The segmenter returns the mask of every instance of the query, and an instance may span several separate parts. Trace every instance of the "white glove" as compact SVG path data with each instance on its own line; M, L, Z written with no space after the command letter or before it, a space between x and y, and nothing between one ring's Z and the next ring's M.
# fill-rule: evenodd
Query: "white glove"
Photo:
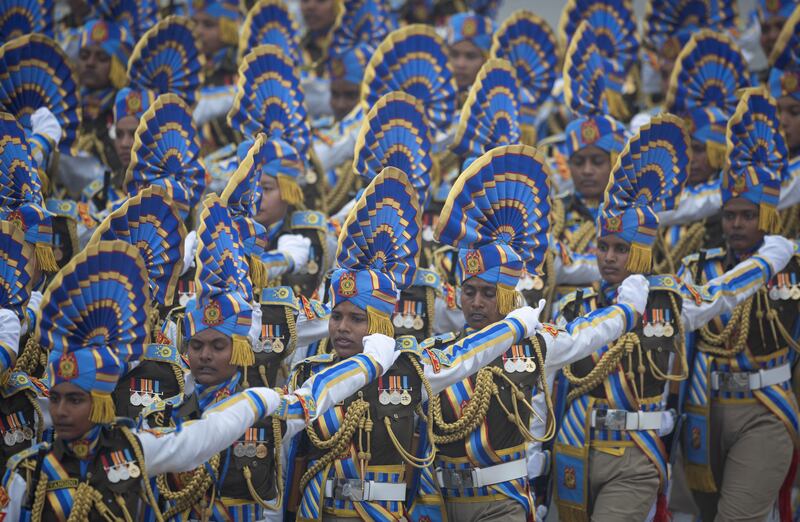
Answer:
M18 353L21 334L21 325L19 319L15 313L7 309L0 309L0 344L3 344L7 346L13 351L15 355ZM5 368L0 368L0 371L5 370Z
M300 235L284 235L278 238L277 250L286 255L292 262L293 266L292 271L296 272L305 266L309 260L309 253L311 245L310 239Z
M544 522L546 518L548 513L548 509L545 505L541 505L536 508L536 519L535 517L536 522Z
M544 299L540 299L537 307L526 306L512 311L505 317L516 319L523 323L526 329L525 338L533 337L537 330L541 329L542 324L539 319L546 302Z
M775 235L768 235L764 237L764 243L758 250L757 254L765 259L770 264L773 275L784 269L791 259L795 249L795 244L791 241L781 236Z
M639 314L643 314L646 308L649 292L649 281L643 275L635 274L627 277L619 286L617 292L617 303L622 304L630 304Z
M264 417L268 417L273 413L278 410L281 404L282 398L281 394L270 388L264 387L252 387L247 390L247 392L254 392L266 403L266 409Z
M38 291L32 291L29 300L26 306L27 312L28 310L28 315L33 314L34 316L39 309L43 294ZM25 334L33 325L29 324L29 321L26 319L23 329L22 334Z
M381 334L371 334L363 338L363 354L370 355L381 365L382 370L381 374L385 374L392 365L393 365L401 353L395 349L396 343L394 339L388 336Z
M198 243L196 231L192 231L187 234L184 244L183 268L181 274L182 275L186 274L195 264L195 257L198 245Z
M57 145L61 139L62 133L62 129L58 121L51 111L46 107L39 107L31 116L31 126L33 134L37 134L49 138Z
M661 412L661 427L658 431L658 434L660 437L664 437L668 435L673 431L675 424L677 413L674 409L669 409L669 410Z
M256 346L256 343L260 342L260 336L262 325L262 311L260 305L257 303L252 303L252 320L248 335L252 346Z
M536 451L527 457L526 461L528 474L528 478L531 480L544 474L548 471L546 467L548 463L548 458L546 453L547 449L543 451Z

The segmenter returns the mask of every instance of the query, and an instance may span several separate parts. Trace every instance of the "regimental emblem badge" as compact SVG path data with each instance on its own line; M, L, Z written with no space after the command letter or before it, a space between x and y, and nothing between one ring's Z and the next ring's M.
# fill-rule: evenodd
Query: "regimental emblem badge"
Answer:
M466 273L470 276L475 276L484 272L484 266L481 254L477 250L473 250L466 253L464 265Z
M202 321L204 325L211 327L217 326L223 322L221 305L215 300L208 303L205 307L203 313L203 317Z
M780 8L780 0L766 0L765 3L765 7L768 12L773 13L773 14L778 12Z
M109 37L109 33L107 25L102 21L98 21L92 29L91 36L92 41L96 43L102 43L106 41Z
M800 90L800 74L797 72L786 72L781 79L781 87L782 93L787 95L792 94Z
M600 132L596 122L593 120L587 120L581 124L580 135L583 142L587 145L595 143L600 137Z
M134 115L141 111L142 107L142 100L141 93L136 91L130 91L127 96L125 101L126 103L126 110L130 115Z
M695 426L691 430L691 445L694 450L699 450L701 447L701 432L700 428Z
M331 61L331 73L332 77L336 78L340 78L344 77L345 73L345 67L343 61L337 58Z
M470 39L474 37L477 33L478 29L476 21L474 19L468 18L463 22L462 29L462 33L465 39Z
M13 210L5 219L10 222L15 226L21 230L21 231L26 232L28 227L26 225L22 213L18 210Z
M78 376L78 364L75 355L71 353L68 353L61 356L58 365L58 376L64 380L71 380Z
M733 189L732 191L734 196L737 196L747 191L747 185L744 176L740 176L735 179Z
M618 233L622 231L622 219L618 216L611 216L606 218L604 223L604 227L607 232Z
M563 481L566 488L574 490L577 486L576 473L575 468L571 466L566 466L564 470L564 474Z
M356 279L354 274L350 272L345 272L342 276L339 281L339 285L338 292L341 296L348 298L353 297L356 293Z

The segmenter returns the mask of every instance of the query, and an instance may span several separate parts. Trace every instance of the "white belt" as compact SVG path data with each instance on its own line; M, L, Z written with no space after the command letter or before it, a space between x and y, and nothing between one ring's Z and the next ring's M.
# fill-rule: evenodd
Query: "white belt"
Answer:
M791 370L789 364L785 364L777 367L765 370L760 370L756 372L721 372L715 371L711 372L711 389L728 392L744 392L761 389L770 386L783 383L791 379Z
M619 409L593 409L591 413L591 427L602 430L623 431L660 430L662 426L662 412L631 412Z
M388 483L372 481L363 481L359 479L330 479L326 481L325 490L325 497L339 500L362 501L394 501L401 502L406 500L406 483Z
M437 468L437 477L440 487L448 489L463 489L483 487L527 477L527 465L525 459L520 459L489 467L461 469Z

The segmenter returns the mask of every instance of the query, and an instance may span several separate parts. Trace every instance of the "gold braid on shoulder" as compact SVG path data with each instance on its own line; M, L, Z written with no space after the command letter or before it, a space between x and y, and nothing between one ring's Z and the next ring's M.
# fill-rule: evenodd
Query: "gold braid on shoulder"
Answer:
M666 230L659 234L656 244L659 252L663 258L661 261L655 264L654 272L659 274L668 273L675 274L681 260L688 255L701 249L706 231L705 220L691 224L681 232L680 238L675 245L668 247L665 245Z
M732 357L740 353L746 348L750 327L750 316L756 295L754 295L738 305L734 310L727 324L720 333L714 333L708 324L699 329L700 338L698 344L698 349L704 353L724 357ZM731 346L731 340L734 335L735 339Z
M13 370L23 372L31 376L35 376L38 369L42 364L42 358L44 354L44 351L36 341L32 335L26 341L23 351L17 359Z
M599 385L614 371L622 360L623 356L633 351L639 340L637 335L633 333L626 333L616 341L609 346L609 350L603 354L598 362L586 376L582 377L577 377L572 373L570 365L563 368L563 372L570 384L572 389L569 391L567 400L571 401L585 394Z
M578 253L580 254L585 252L592 239L593 239L596 233L596 228L594 222L586 220L575 230L565 242L571 252Z
M213 487L214 481L205 466L201 466L192 472L192 477L190 481L178 491L172 491L166 479L166 475L159 475L156 479L156 484L161 496L172 504L164 513L164 518L168 520L179 514L200 504L209 488ZM215 473L218 468L220 461L220 457L218 453L209 460L208 464Z

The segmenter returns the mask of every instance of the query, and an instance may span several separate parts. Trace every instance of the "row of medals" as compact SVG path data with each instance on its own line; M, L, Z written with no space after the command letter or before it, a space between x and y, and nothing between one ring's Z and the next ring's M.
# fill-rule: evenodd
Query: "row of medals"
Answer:
M392 321L394 326L397 328L401 328L417 330L422 330L424 327L424 321L421 315L415 314L409 314L395 313Z
M784 286L775 286L771 287L768 293L770 299L775 300L800 300L800 285Z
M267 446L262 442L239 442L233 447L233 452L236 457L258 458L261 459L266 458L268 454Z
M646 337L672 337L674 334L674 328L670 322L648 322L643 327L643 332Z
M390 390L388 389L382 389L379 394L379 402L383 405L390 405L388 404L396 405L401 404L406 406L411 404L412 400L409 390L405 389L401 390L395 389Z
M130 404L136 407L142 406L147 407L154 403L161 400L159 394L155 393L151 394L146 392L142 392L134 390L130 390L133 392L130 397Z
M128 462L116 465L115 465L105 469L108 480L112 483L116 483L127 480L131 478L136 479L141 475L141 470L135 462Z
M23 426L25 427L12 429L4 432L3 435L3 439L6 446L13 446L33 439L34 433L32 429L28 426Z
M285 346L280 337L276 338L267 338L263 340L260 340L254 344L253 349L254 353L260 353L264 352L271 353L281 353L285 350Z
M507 373L531 373L535 372L537 367L534 358L530 357L513 357L509 358L506 358L503 365L504 369Z

